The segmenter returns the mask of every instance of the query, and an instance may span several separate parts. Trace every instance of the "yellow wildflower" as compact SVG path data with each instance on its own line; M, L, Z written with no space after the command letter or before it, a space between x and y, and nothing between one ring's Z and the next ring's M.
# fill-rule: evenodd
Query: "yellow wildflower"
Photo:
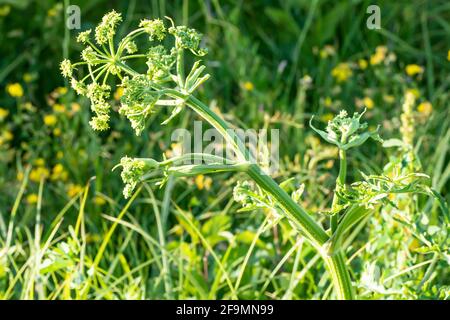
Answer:
M57 87L55 90L56 93L60 95L65 95L68 91L69 90L65 87Z
M331 73L334 78L339 82L343 82L347 80L351 75L352 77L352 71L348 63L340 63L334 68L333 68Z
M250 91L254 90L254 84L252 82L248 81L247 81L245 82L244 82L243 86L246 91Z
M70 184L68 187L67 191L67 195L71 198L72 198L77 195L81 192L83 191L83 187L77 184Z
M57 113L64 113L66 110L65 106L61 104L57 103L53 105L53 111Z
M377 46L375 52L370 58L370 64L372 65L376 65L381 63L386 58L387 48L386 46Z
M22 86L18 83L12 83L14 84L9 84L6 86L6 90L9 95L13 97L22 97L24 93Z
M408 90L405 92L412 94L416 99L420 97L420 91L418 89L414 88L410 89L406 89Z
M33 204L37 203L38 199L38 195L33 193L34 194L29 194L26 199L26 202L29 204Z
M44 167L38 167L31 170L29 177L32 182L38 182L42 179L44 179L48 177L49 175L49 170Z
M447 56L447 60L450 61L450 50L448 50Z
M58 159L62 159L64 155L62 151L58 151L56 154L56 158Z
M123 87L117 87L117 88L114 94L114 99L118 101L122 97L124 89L123 91Z
M319 54L322 59L327 58L327 57L335 55L335 48L333 46L329 45L325 45L323 49L320 50Z
M420 66L416 64L410 64L406 66L405 70L408 76L412 76L423 73L424 70L423 67Z
M395 102L395 97L392 95L383 95L383 101L387 103L391 104Z
M23 76L23 80L27 83L30 83L34 79L33 75L29 73L25 73Z
M57 120L56 116L51 114L49 115L45 115L44 117L44 121L45 125L50 126L54 126L56 124Z
M6 16L10 13L10 9L11 9L10 5L4 5L0 6L0 16Z
M51 8L47 11L47 15L50 17L53 17L57 15L58 13L58 8L55 6Z
M38 158L34 160L33 163L36 166L45 166L45 160L42 158Z
M367 60L363 59L359 59L358 64L360 68L361 69L363 70L367 68L368 64Z
M212 180L210 177L206 177L203 175L198 175L195 179L195 183L198 189L200 190L204 189L209 190L212 184Z
M332 99L328 96L327 96L324 101L324 105L327 107L331 107L332 103Z
M9 112L8 110L1 108L0 109L0 121L2 121L8 116Z
M364 97L363 99L363 103L367 108L368 109L372 109L374 106L374 101L369 97Z
M9 141L13 139L14 137L14 136L10 131L6 130L5 130L2 135L2 139L6 141Z
M94 204L98 205L96 206L101 206L105 204L106 202L106 201L103 197L96 195L93 199Z
M35 112L36 111L36 107L31 104L33 103L29 102L27 102L23 104L22 107L26 110L31 112Z
M325 114L324 114L321 116L320 117L321 120L325 122L327 122L333 119L334 117L335 116L331 113L327 113Z
M60 128L57 128L53 129L53 134L55 137L59 137L61 134L61 130Z
M79 103L75 103L75 102L71 104L71 111L72 113L76 113L80 111L81 107Z
M417 109L420 113L426 115L424 116L429 116L431 113L433 109L431 103L427 101L420 103L417 108Z
M51 180L55 181L58 180L64 181L67 180L68 174L63 165L61 164L57 164L53 167L52 171Z

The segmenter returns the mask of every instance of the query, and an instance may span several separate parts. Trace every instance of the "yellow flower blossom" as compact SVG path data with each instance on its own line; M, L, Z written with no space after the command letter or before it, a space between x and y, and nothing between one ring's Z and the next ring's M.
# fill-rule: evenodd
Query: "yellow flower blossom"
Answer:
M60 128L57 128L53 129L53 134L55 137L59 137L61 134L61 130Z
M71 104L71 111L72 113L76 113L80 111L81 107L79 103L74 102L74 103Z
M423 67L420 66L416 64L410 64L406 66L405 70L408 76L413 76L418 74L422 74L424 70Z
M416 99L420 97L420 91L418 89L414 88L410 89L406 89L408 90L405 92L412 94Z
M68 174L63 165L61 164L57 164L53 167L52 171L51 180L56 181L58 180L65 181L67 180Z
M247 81L245 82L244 82L243 86L246 91L253 91L254 89L254 84L252 82L248 81Z
M83 187L77 184L70 184L68 187L67 191L67 195L71 198L72 198L77 195L81 192L83 191Z
M368 64L367 60L363 59L359 59L358 64L360 68L361 69L363 70L367 68Z
M37 203L38 199L38 195L33 193L34 194L29 194L26 199L26 202L31 205L32 204L33 204Z
M328 95L324 100L324 105L327 107L331 107L332 105L332 100Z
M209 190L212 184L212 180L210 177L206 177L203 175L197 175L195 179L195 183L196 185L199 190L203 190L204 189Z
M325 113L327 114L322 114L324 115L320 116L320 118L323 122L327 122L333 119L334 117L335 116L331 113Z
M55 115L49 114L51 115L45 115L44 117L44 121L45 125L49 126L53 126L57 123L57 119Z
M9 111L5 109L1 108L0 109L0 122L4 120L9 114Z
M334 78L339 82L343 82L347 80L353 74L349 64L347 63L339 63L337 66L332 69L331 73Z
M387 103L391 104L395 102L395 97L392 95L383 95L383 101Z
M447 56L447 60L450 61L450 50L448 50Z
M36 111L36 107L31 104L33 103L29 102L27 102L22 105L24 109L30 112L34 112Z
M47 11L47 15L50 17L53 17L57 15L58 13L58 8L55 6L51 8Z
M367 108L368 109L372 109L374 106L374 101L369 97L364 97L363 99L363 103Z
M62 151L58 151L56 154L56 158L58 159L62 159L64 155Z
M319 54L322 59L327 58L327 57L335 55L335 48L333 46L329 45L325 45L323 49L320 50Z
M29 176L30 180L34 182L38 182L42 179L49 177L49 170L44 167L39 167L32 169Z
M96 206L101 206L105 204L106 202L106 201L103 197L96 195L93 199L94 204L98 205Z
M66 111L66 107L64 105L57 103L53 105L53 111L57 113L64 113Z
M6 90L7 92L10 96L18 98L23 96L24 92L22 87L21 84L17 83L12 83L14 84L9 84L6 86Z
M0 6L0 16L4 17L8 15L9 15L11 9L10 5L4 5Z
M27 83L30 83L34 79L33 75L29 73L25 73L23 76L23 80Z
M14 137L14 135L10 132L12 131L5 130L2 135L2 139L6 141L9 141L13 139Z
M36 166L45 166L45 160L42 158L38 158L34 160L33 163Z
M114 94L114 99L118 101L122 97L124 89L123 91L123 87L117 87L117 88Z
M55 90L55 92L59 94L60 95L65 95L68 91L69 90L65 87L57 87Z
M386 46L377 46L375 52L370 58L370 64L373 65L377 65L384 61L385 57L386 59L386 54L388 50Z
M433 109L432 104L430 102L426 101L421 103L420 103L417 108L418 111L422 114L426 116L429 116L431 113Z

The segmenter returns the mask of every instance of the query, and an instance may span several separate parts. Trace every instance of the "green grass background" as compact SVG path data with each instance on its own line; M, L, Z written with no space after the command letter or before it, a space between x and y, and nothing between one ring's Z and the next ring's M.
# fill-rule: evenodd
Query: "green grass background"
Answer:
M0 131L12 133L13 138L0 144L0 298L41 299L147 299L164 298L231 299L318 299L333 298L330 282L318 255L288 224L272 212L257 211L239 212L239 205L233 201L232 189L239 176L212 176L211 187L201 189L194 179L171 179L164 189L145 183L139 194L129 202L123 200L119 173L110 171L124 155L159 159L171 146L170 135L175 128L192 128L195 115L185 111L167 126L161 126L165 110L152 116L143 135L136 138L127 121L114 114L110 131L96 134L89 126L89 103L70 90L64 95L55 94L55 88L67 86L59 72L59 62L64 58L78 59L81 47L74 40L77 32L64 29L64 13L69 1L0 0L0 9L9 6L9 13L0 17L0 107L8 111L8 116L0 122ZM450 174L449 151L450 140L449 95L450 3L446 1L351 1L305 0L109 1L71 1L81 7L82 30L94 27L104 14L113 8L124 16L119 35L138 25L140 19L170 16L179 24L185 24L202 32L209 52L204 61L211 77L197 95L222 113L226 120L242 128L279 128L281 166L275 177L280 182L291 177L306 185L304 204L317 220L325 219L315 212L329 208L336 173L336 150L315 138L307 124L313 113L323 122L343 108L351 112L362 109L357 100L369 96L375 104L366 114L370 126L381 125L382 138L399 138L401 107L406 89L417 89L417 105L428 100L434 109L429 116L416 111L415 148L424 172L431 176L431 185L449 201ZM354 272L352 276L362 299L446 299L450 293L449 256L445 242L448 226L442 223L438 208L430 199L418 198L415 210L403 221L394 210L378 213L357 227L349 238L348 252ZM360 178L360 172L380 172L393 153L372 143L350 154L349 176L351 180ZM37 167L36 158L50 171L59 163L67 172L67 179L31 181L28 173ZM391 63L359 68L360 59L370 60L377 46L386 46L395 56ZM53 100L69 109L75 101L82 109L73 115L56 114L57 122L52 128L43 123L44 116L54 113ZM381 7L381 30L368 30L366 7L375 3ZM333 68L341 62L350 63L352 76L340 84L332 75ZM5 88L12 83L20 83L24 91L23 97L12 98ZM410 77L404 72L407 64L418 64L424 68L423 75ZM83 186L78 194L68 194L71 185ZM434 238L441 246L430 251ZM322 50L332 47L332 53L325 57ZM425 234L425 240L417 240L415 233ZM37 195L37 202L28 199L31 194Z

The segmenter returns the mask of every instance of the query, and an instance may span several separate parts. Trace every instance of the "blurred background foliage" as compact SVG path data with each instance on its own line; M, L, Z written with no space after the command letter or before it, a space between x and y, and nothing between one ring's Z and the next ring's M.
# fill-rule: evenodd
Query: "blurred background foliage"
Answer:
M199 97L239 128L279 128L281 166L275 177L280 182L292 176L297 184L306 183L303 203L317 220L324 218L316 213L329 207L336 174L336 149L321 142L306 125L313 114L324 124L339 110L358 111L367 108L367 120L373 128L380 124L382 137L404 139L401 116L405 93L412 92L416 100L412 111L414 150L422 170L431 176L431 185L449 201L449 160L450 128L448 96L450 59L450 4L446 1L375 1L381 9L381 30L368 30L366 9L373 1L290 0L122 1L99 0L69 1L0 0L0 249L0 298L256 298L332 298L329 281L316 254L288 225L271 212L238 212L239 207L232 199L232 187L238 177L223 175L170 181L164 190L147 184L128 209L121 193L122 186L118 173L110 171L123 155L161 158L162 153L169 155L177 148L170 139L174 128L192 128L195 115L185 111L167 126L159 125L164 116L153 114L142 137L135 137L127 121L114 114L110 132L94 133L88 125L90 114L88 101L77 96L60 75L59 62L64 58L78 58L81 48L74 40L78 31L65 28L65 7L76 4L81 8L81 31L94 27L104 14L112 9L124 14L119 36L138 25L140 19L170 16L179 24L185 24L202 32L210 54L204 59L212 78L200 89ZM407 207L380 212L356 228L348 251L361 298L448 298L450 277L446 235L448 230L436 205L426 198L409 199ZM360 179L360 171L368 173L378 172L397 155L395 150L381 148L373 142L350 154L350 180ZM111 101L117 111L121 92L117 91ZM96 268L102 270L94 276L88 272ZM425 240L416 236L416 232L427 234ZM123 220L114 220L122 212Z

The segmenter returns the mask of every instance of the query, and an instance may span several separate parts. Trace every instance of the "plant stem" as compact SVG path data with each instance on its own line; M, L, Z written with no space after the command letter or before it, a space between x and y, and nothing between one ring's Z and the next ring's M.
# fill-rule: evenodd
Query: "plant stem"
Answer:
M352 284L343 253L339 253L330 257L322 250L322 246L329 240L329 237L322 227L310 217L306 210L298 204L268 175L256 164L252 163L247 170L248 175L264 190L276 199L283 210L283 212L288 219L312 244L320 253L324 260L337 294L337 299L354 299ZM226 122L209 109L204 103L192 96L186 96L175 90L168 90L167 94L174 98L180 98L185 100L187 105L197 113L217 130L233 148L240 160L249 160L250 154L242 142L232 129L230 131Z
M340 187L345 185L347 170L347 164L346 151L344 150L339 150L339 157L340 161L339 172L338 176L336 180L336 189L340 188ZM337 213L333 215L332 215L330 219L330 223L331 231L332 234L336 231L338 223L339 214ZM334 209L338 204L339 200L335 192L332 203L332 209Z

